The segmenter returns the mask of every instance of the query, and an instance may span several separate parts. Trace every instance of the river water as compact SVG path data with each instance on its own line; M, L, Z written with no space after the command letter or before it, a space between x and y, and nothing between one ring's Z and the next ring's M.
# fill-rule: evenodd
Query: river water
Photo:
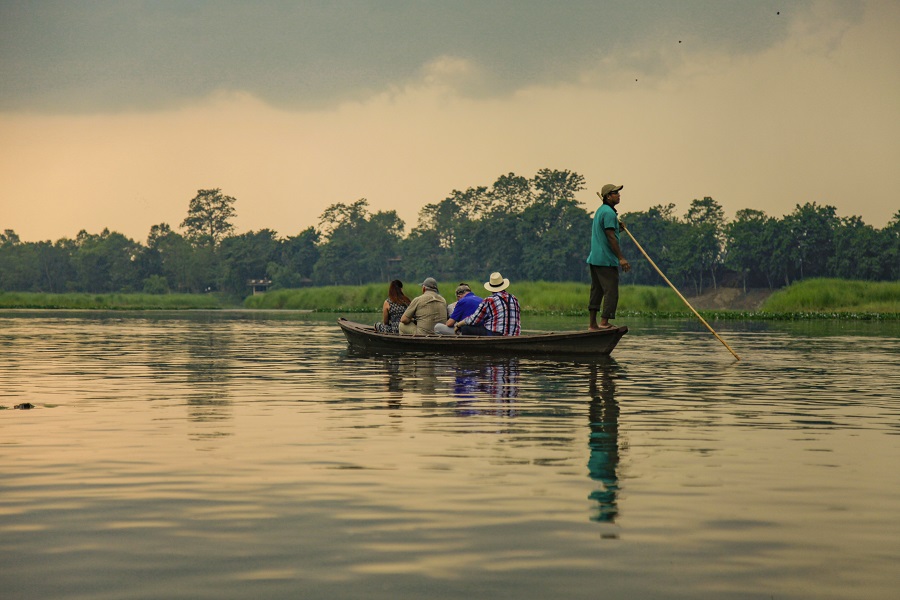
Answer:
M332 315L228 312L130 313L0 312L0 469L0 594L4 599L257 598L503 598L894 599L900 586L900 326L897 322L713 323L742 359L738 361L700 325L692 321L634 320L611 358L598 360L352 355ZM582 320L526 318L526 329L582 328Z

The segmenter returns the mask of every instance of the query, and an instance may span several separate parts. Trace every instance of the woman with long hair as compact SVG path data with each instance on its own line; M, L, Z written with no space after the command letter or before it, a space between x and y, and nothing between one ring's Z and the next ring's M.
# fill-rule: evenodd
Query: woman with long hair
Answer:
M383 303L382 322L374 324L377 331L383 333L399 333L399 321L411 301L402 291L403 285L400 280L396 279L391 281L389 286L388 297Z

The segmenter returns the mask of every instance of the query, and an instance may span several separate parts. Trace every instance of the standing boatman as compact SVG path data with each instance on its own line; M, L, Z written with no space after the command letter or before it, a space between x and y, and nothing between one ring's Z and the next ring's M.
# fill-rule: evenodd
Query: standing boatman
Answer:
M589 303L590 324L588 329L595 330L612 328L608 320L614 319L618 301L619 275L619 267L625 272L630 271L630 265L621 252L619 241L620 225L615 207L620 203L620 195L623 185L605 184L601 191L602 204L595 212L593 220L591 240L591 250L587 260L591 275L591 287ZM602 309L601 318L598 325L597 313Z

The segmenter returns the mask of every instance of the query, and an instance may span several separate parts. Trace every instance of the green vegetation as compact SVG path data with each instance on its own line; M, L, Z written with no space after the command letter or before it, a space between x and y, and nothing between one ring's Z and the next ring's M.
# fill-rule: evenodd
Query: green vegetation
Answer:
M900 282L871 282L831 279L815 279L799 282L773 294L759 311L704 310L700 313L709 320L785 320L827 318L848 319L883 319L900 320ZM217 294L49 294L17 293L0 293L0 308L36 309L165 310L218 309L235 305L230 297ZM378 313L388 290L386 284L367 284L356 286L329 286L279 290L245 298L242 308L270 310L302 310L333 313ZM585 316L590 285L576 282L523 282L514 282L510 289L520 300L523 311L528 314ZM620 289L619 314L624 317L681 318L693 316L691 312L670 288L657 286L623 285ZM457 281L444 281L438 285L450 301ZM475 282L470 281L476 294L483 296L487 293ZM419 290L408 284L407 293L413 298Z
M29 309L62 309L117 310L177 310L200 309L217 309L223 307L219 297L207 294L104 294L70 293L58 294L15 292L0 293L0 308Z
M386 284L368 284L359 286L332 286L275 291L247 298L244 303L245 308L279 309L302 309L318 311L349 312L370 312L379 311L388 290ZM573 282L540 282L518 282L510 289L519 299L523 311L529 313L564 314L587 314L586 305L590 288L588 284ZM677 312L685 307L669 288L646 286L623 286L620 290L620 306L623 310L637 312ZM439 287L448 301L452 301L452 291L458 282L439 282ZM488 293L473 282L473 291L483 297ZM411 297L419 294L412 292Z
M531 177L504 173L493 183L455 191L420 208L418 223L409 227L394 210L372 212L366 198L330 205L320 214L317 226L280 235L269 228L234 234L235 200L217 188L198 190L178 231L163 222L152 226L144 243L107 229L95 235L82 229L74 238L26 243L11 229L0 231L0 292L114 294L221 293L243 298L251 293L251 281L265 281L269 290L294 290L306 286L379 286L394 278L416 282L429 275L447 283L487 275L498 270L515 282L557 282L550 299L535 300L535 306L554 306L546 310L581 310L582 301L564 302L570 282L590 283L586 259L590 249L592 214L601 201L587 191L584 176L568 170L541 169ZM682 215L672 203L634 212L626 191L620 215L649 257L683 293L693 296L724 286L774 289L811 278L838 278L865 281L900 281L900 211L880 230L864 223L860 217L839 217L835 207L807 202L780 219L753 209L739 210L732 221L726 219L723 207L711 197L696 198ZM623 286L663 286L660 276L625 233L619 239L632 268L620 276ZM667 312L663 298L645 294L641 299L623 298L625 304ZM326 306L350 304L338 287ZM319 304L311 299L294 298L290 291L285 306ZM540 298L540 283L533 290L522 287L523 299L532 291ZM350 298L362 305L354 290Z
M826 313L900 313L900 282L878 282L832 279L821 278L801 281L772 294L762 307L765 313L785 313L810 311Z
M900 318L900 282L864 282L849 280L819 280L796 283L785 290L774 294L761 311L699 311L707 318L720 319L866 318ZM262 309L300 309L331 312L378 312L386 294L386 284L370 284L359 286L332 286L276 291L247 298L244 303L245 308ZM519 298L524 312L534 314L586 315L590 285L576 282L517 282L509 289ZM670 288L657 286L625 285L620 288L620 313L625 316L684 317L693 314ZM445 292L454 288L457 282L443 282L438 285ZM842 298L845 302L839 306L831 298ZM483 296L485 292L475 287L475 293Z

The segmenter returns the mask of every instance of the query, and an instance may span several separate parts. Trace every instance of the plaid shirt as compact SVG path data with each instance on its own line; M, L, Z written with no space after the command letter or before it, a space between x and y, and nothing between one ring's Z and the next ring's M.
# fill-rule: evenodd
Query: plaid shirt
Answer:
M466 325L476 325L480 323L487 329L505 336L518 336L520 332L520 309L518 301L515 296L505 291L495 292L490 296L484 299L473 314L460 322Z

